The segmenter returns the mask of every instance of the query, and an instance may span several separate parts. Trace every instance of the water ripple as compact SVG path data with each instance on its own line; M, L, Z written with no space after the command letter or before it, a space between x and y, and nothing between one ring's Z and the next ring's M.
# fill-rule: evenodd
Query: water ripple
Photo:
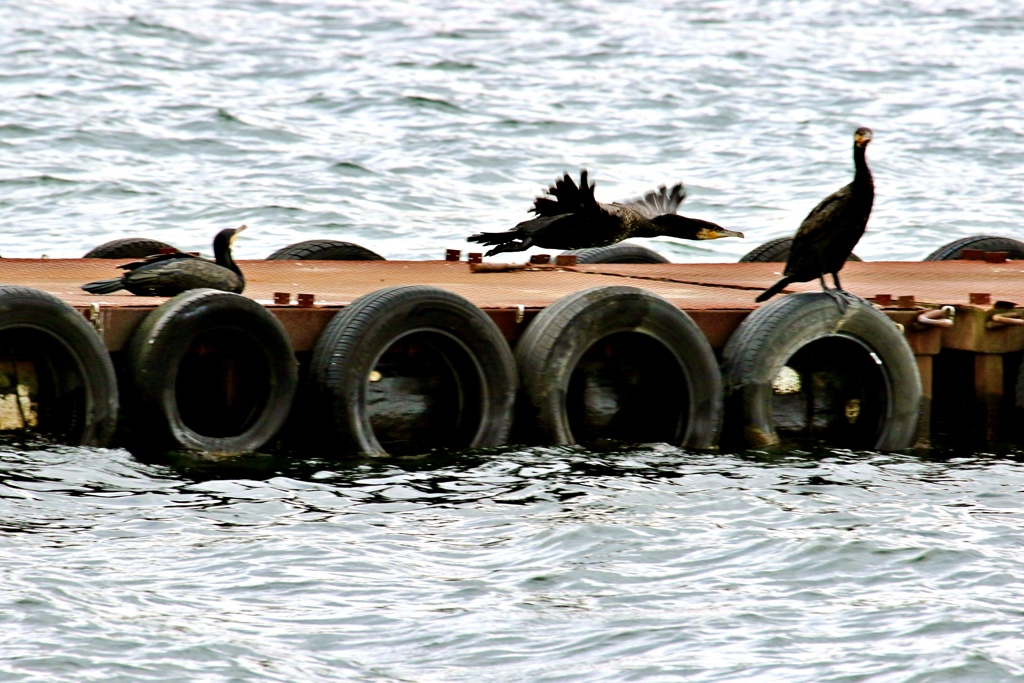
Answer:
M811 458L695 455L663 447L598 455L572 448L514 450L384 463L337 463L256 458L250 461L144 464L119 451L18 447L3 451L0 480L0 542L7 544L3 605L7 680L43 680L60 672L119 680L176 680L214 665L220 679L277 680L343 680L659 680L679 676L695 680L901 680L911 668L926 680L1008 680L1024 672L1012 626L1021 613L1021 515L1018 504L1024 472L1017 458L981 457L932 462L905 456L837 452Z
M252 224L239 255L258 258L286 243L317 236L356 239L393 258L433 258L480 228L510 226L524 217L532 197L562 171L589 166L605 198L623 197L680 177L690 184L690 212L747 230L750 239L693 248L660 239L652 245L681 260L732 260L760 241L791 232L810 207L849 178L849 132L855 125L870 124L878 134L870 155L879 191L872 227L857 252L865 258L920 258L941 243L980 231L1012 235L1017 227L1022 130L1013 115L1019 95L1021 19L997 2L964 8L946 3L880 3L853 11L820 1L797 3L706 2L633 12L615 3L523 5L511 13L474 3L453 3L442 12L389 2L321 8L310 4L205 0L197 4L120 3L63 13L44 3L20 3L0 11L7 38L0 47L3 134L0 180L33 168L42 174L148 178L159 191L146 202L113 201L100 190L32 202L0 200L7 223L37 228L7 234L5 255L38 255L37 232L64 235L45 251L55 256L76 255L107 239L146 228L155 237L186 246L207 244L213 224ZM328 170L348 163L370 172L340 179ZM299 198L288 215L273 210L278 195Z
M791 232L815 202L850 178L850 131L862 124L877 132L869 155L879 193L860 257L915 259L964 234L1019 232L1024 127L1019 115L1024 18L999 0L860 3L708 0L643 7L609 1L498 5L458 0L441 9L386 0L374 3L241 0L88 3L25 1L0 7L0 200L5 256L77 256L103 241L141 231L186 249L206 251L218 226L250 224L238 256L257 259L288 243L318 237L353 240L392 258L435 258L479 229L498 229L522 221L534 196L563 171L590 167L601 199L630 197L661 183L684 180L690 192L685 212L747 231L748 239L693 246L658 239L651 245L677 260L733 260L761 241ZM0 678L6 681L665 681L1010 681L1024 677L1020 621L1022 456L1013 453L944 459L842 452L785 457L696 455L661 446L619 453L560 448L497 451L381 463L285 460L139 462L123 451L23 443L0 446L0 654Z

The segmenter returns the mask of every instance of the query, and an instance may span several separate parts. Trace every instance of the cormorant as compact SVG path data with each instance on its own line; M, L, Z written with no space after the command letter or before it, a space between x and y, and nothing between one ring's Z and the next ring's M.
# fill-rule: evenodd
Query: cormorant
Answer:
M538 217L519 223L510 231L471 235L467 240L495 247L485 254L489 256L502 252L523 251L534 246L552 249L576 249L607 246L631 237L651 237L664 236L695 240L715 239L730 236L743 237L742 233L725 229L711 222L680 216L676 211L687 195L681 182L668 189L663 185L640 198L608 204L597 202L594 197L594 184L587 181L587 170L581 170L579 187L567 173L547 190L550 196L537 197L531 210Z
M213 242L215 262L182 252L155 255L141 261L131 262L118 267L128 272L118 278L96 281L83 285L82 289L94 294L106 294L123 289L140 296L173 296L190 289L209 288L241 294L245 285L244 276L232 258L231 247L238 234L245 229L244 225L236 229L226 229L219 232Z
M819 277L823 291L845 293L840 284L838 274L864 232L872 208L874 193L873 180L865 158L865 151L873 136L869 128L861 127L855 131L853 148L855 171L853 181L827 197L808 214L795 234L784 272L784 277L756 298L758 302L766 301L792 282L807 282ZM824 273L832 274L835 290L830 290L825 284Z

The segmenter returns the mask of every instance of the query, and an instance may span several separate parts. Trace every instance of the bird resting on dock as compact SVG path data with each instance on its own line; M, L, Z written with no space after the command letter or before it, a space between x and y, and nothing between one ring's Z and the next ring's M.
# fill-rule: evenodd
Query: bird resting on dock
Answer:
M841 286L838 275L864 232L872 209L874 194L873 178L866 162L866 149L874 134L869 128L861 127L855 131L853 149L855 172L852 182L822 200L806 217L795 234L788 259L781 279L756 298L757 302L765 301L790 284L796 282L807 282L819 277L823 290L834 296L841 307L846 307L841 295L846 294ZM836 289L827 288L824 276L830 273Z
M521 251L534 247L565 250L607 246L632 237L653 237L664 236L694 240L716 239L730 236L743 237L742 233L725 229L711 222L686 217L675 213L687 195L681 182L669 188L663 185L635 199L607 204L596 201L594 194L595 183L588 183L588 172L582 169L578 186L567 173L547 190L547 195L536 199L531 210L537 217L520 223L509 231L473 234L466 240L495 247L485 254L491 256L502 252Z
M241 294L245 285L244 276L232 257L231 249L235 239L247 227L244 225L238 228L221 230L213 240L214 262L185 252L152 255L144 260L132 262L117 266L127 272L122 277L86 283L81 288L93 294L109 294L123 289L140 296L173 296L192 289L209 288Z

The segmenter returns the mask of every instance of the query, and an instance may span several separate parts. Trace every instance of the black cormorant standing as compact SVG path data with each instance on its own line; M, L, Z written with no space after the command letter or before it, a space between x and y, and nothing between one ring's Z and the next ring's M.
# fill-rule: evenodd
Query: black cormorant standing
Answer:
M143 260L125 264L118 267L127 271L121 278L96 281L83 285L82 289L94 294L106 294L123 289L140 296L173 296L190 289L208 288L237 293L243 292L245 282L241 271L232 258L231 247L238 234L245 229L245 225L235 229L226 229L219 232L213 242L215 262L182 252L155 255Z
M510 231L491 233L479 233L466 240L494 247L485 255L490 256L501 252L522 251L534 246L551 249L576 249L607 246L631 237L653 237L664 236L695 240L715 239L730 236L743 237L742 233L725 229L711 222L684 217L675 213L687 195L680 182L671 188L661 187L633 200L608 204L597 202L594 197L594 183L588 183L586 170L581 170L579 187L567 173L548 190L549 196L537 197L531 210L538 217L518 224Z
M845 293L840 284L838 274L864 232L872 208L874 193L873 180L865 158L865 151L872 138L872 130L861 126L854 133L854 151L855 174L853 181L826 198L809 213L795 234L784 272L784 277L756 298L758 302L766 301L792 282L807 282L819 277L823 289L827 292ZM830 290L825 284L824 273L831 273L836 290Z

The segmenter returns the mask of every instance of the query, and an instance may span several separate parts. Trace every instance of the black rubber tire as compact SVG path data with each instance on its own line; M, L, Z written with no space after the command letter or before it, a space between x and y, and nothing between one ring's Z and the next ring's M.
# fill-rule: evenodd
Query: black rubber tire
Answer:
M317 340L310 362L311 393L319 413L317 426L327 426L329 442L342 453L369 456L412 455L438 449L457 450L506 445L512 424L518 375L508 343L490 317L462 296L429 286L412 285L384 288L358 298L334 317ZM419 405L429 405L427 410L415 411L417 399L404 398L408 411L398 417L379 412L402 400L404 388L419 377L437 378L429 393L420 394ZM419 375L400 363L406 358L435 364Z
M660 441L691 448L709 449L717 446L722 423L723 403L721 376L712 347L689 315L647 290L624 286L601 286L574 293L543 309L534 319L518 341L515 352L520 371L523 397L521 415L529 439L548 445L612 442L642 443ZM602 412L604 406L615 408Z
M749 252L739 259L739 262L786 262L788 259L793 239L790 235L770 240L760 245ZM863 260L856 255L852 253L848 256L847 261L858 262Z
M21 286L0 286L0 348L4 357L0 362L0 369L16 368L12 360L26 360L33 363L39 386L37 400L38 432L61 442L73 445L108 446L116 429L118 413L118 387L111 359L97 332L74 308L46 292Z
M351 260L355 261L386 260L382 256L370 250L356 244L341 241L325 239L298 242L279 249L268 256L266 260Z
M161 249L175 249L173 246L158 240L140 237L131 237L112 240L93 248L81 258L97 258L112 259L143 258L147 256L160 253Z
M756 310L743 321L724 347L722 365L726 396L726 432L730 446L761 448L780 445L777 421L773 415L774 383L784 367L793 362L798 352L824 340L829 346L817 346L818 352L835 349L834 353L822 355L828 360L842 358L842 370L866 387L874 383L876 401L858 401L856 415L843 414L850 427L837 418L833 423L844 437L857 443L832 443L836 446L889 451L907 448L914 443L922 396L921 382L913 352L899 329L889 318L862 299L851 297L845 314L841 313L835 299L821 291L788 295L772 301ZM822 375L817 375L813 381L822 382Z
M577 255L577 263L584 264L646 263L650 264L657 263L671 263L668 259L652 249L639 245L619 243L607 246L563 251L562 255Z
M125 350L130 401L126 406L131 422L133 449L163 451L186 450L220 454L238 454L258 451L277 434L287 418L297 386L298 364L284 327L265 307L239 294L204 288L186 291L166 301L149 314L135 330Z
M1017 260L1024 259L1024 242L1010 238L997 236L977 235L959 239L949 243L937 249L925 257L924 261L960 260L963 249L978 249L989 252L1007 252L1009 259Z

